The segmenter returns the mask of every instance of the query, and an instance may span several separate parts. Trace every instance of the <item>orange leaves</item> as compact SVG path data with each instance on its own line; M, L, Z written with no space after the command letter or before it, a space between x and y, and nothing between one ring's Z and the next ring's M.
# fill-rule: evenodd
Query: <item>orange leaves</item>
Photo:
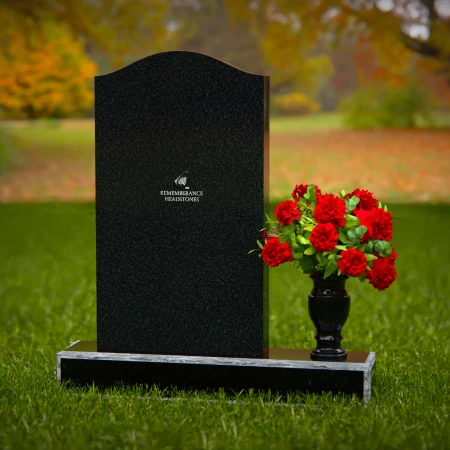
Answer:
M407 49L399 39L395 39L391 33L380 32L377 30L360 37L354 51L354 55L359 78L362 83L371 83L375 81L379 81L390 86L399 86L410 81L412 76L415 75L415 71L418 58L411 50Z
M384 202L429 202L433 203L450 202L450 130L379 130L373 131L323 130L312 132L273 132L271 138L270 194L273 199L288 198L294 185L301 183L314 183L322 188L323 193L333 193L343 188L348 192L358 187L363 187L377 193L377 197ZM0 202L35 201L74 201L95 200L93 149L93 121L64 121L59 128L47 132L46 139L36 131L32 139L30 132L17 130L18 135L27 136L26 164L0 176ZM75 135L84 138L75 142ZM54 151L47 150L53 146Z
M1 90L0 105L6 112L6 117L23 118L45 117L55 115L64 116L91 108L93 103L92 84L92 79L96 71L96 65L85 55L82 44L79 40L74 39L66 29L52 22L46 22L42 28L32 31L17 21L14 25L1 31L2 36L6 44L0 50L0 86ZM9 19L15 19L11 14Z
M270 191L272 198L283 198L289 195L293 185L304 182L313 183L321 186L323 192L333 192L343 188L350 193L354 188L362 186L376 193L383 202L426 202L437 203L450 201L449 189L450 183L450 132L446 130L378 130L364 131L331 130L309 133L271 134L271 146Z

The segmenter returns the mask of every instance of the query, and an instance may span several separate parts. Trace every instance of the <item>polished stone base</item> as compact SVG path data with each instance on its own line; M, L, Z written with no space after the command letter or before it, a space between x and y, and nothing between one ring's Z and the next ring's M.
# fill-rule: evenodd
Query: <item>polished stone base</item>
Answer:
M186 389L213 389L222 388L238 391L243 389L268 390L281 393L298 391L312 393L330 392L335 393L354 394L367 401L371 394L371 379L376 358L374 352L347 352L348 356L346 362L336 362L310 361L310 350L296 349L269 349L268 358L261 359L144 354L107 353L97 352L96 341L77 341L57 355L57 375L60 383L69 381L79 385L88 385L94 383L98 386L107 387L118 383L131 384L157 384L162 388L171 386Z

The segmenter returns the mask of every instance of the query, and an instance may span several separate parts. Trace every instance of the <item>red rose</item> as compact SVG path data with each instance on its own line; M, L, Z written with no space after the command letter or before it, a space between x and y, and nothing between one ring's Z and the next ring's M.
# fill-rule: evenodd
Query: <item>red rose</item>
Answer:
M391 257L385 258L379 258L373 261L373 265L372 269L366 272L366 279L368 279L370 284L372 284L376 289L380 290L384 290L390 286L393 283L397 276L393 260L392 260L392 254Z
M398 255L395 250L396 249L392 249L392 253L391 254L388 258L388 259L392 266L393 265L394 265Z
M392 217L391 213L387 212L382 208L377 208L373 215L373 239L378 239L388 241L392 239L393 230L392 229Z
M275 216L282 226L286 226L291 224L295 220L299 220L301 216L301 212L297 204L291 200L283 202L278 205L275 210Z
M331 194L326 194L319 197L317 204L314 211L314 217L318 223L330 223L336 228L344 226L345 222L345 217L346 209L345 202L341 199Z
M378 200L374 198L372 192L366 190L362 190L358 188L351 193L344 196L350 198L354 196L358 197L360 200L355 209L356 210L364 209L368 211L374 208L377 208Z
M277 237L269 237L262 250L261 255L262 258L269 267L275 267L283 263L293 260L291 250L287 242L282 244Z
M365 242L369 239L378 239L388 241L392 238L393 231L392 228L392 217L391 213L387 212L382 208L374 208L368 211L361 209L354 212L360 221L360 226L366 226L368 231L365 234L361 240L361 242Z
M395 249L392 248L392 252L390 256L384 258L387 259L391 265L395 265L395 261L398 255L395 250ZM377 252L373 253L378 257L380 253L381 252Z
M313 228L310 237L311 244L317 252L331 251L334 249L338 242L338 233L335 227L330 223L323 224L319 224Z
M367 261L364 253L356 249L350 248L352 249L345 250L341 252L341 258L339 258L337 263L340 270L344 274L355 277L359 276L365 272L367 265Z
M355 214L357 218L358 218L360 222L360 226L364 226L367 228L367 232L363 236L361 239L362 244L368 240L373 238L373 228L374 216L377 209L367 210L361 209L359 210L355 210Z
M292 193L292 197L297 203L307 192L308 184L299 184L301 185L296 185L294 190ZM320 188L315 185L314 185L316 192L316 197L317 199L320 195L321 197L321 192Z

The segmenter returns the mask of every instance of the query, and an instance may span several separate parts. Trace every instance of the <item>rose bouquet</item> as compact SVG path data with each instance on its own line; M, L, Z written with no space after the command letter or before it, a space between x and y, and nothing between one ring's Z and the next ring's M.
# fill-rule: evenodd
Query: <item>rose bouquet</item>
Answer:
M334 279L348 277L358 277L362 281L368 280L376 289L383 290L389 287L396 278L395 261L397 254L389 242L392 238L392 216L383 205L374 198L372 193L366 190L356 189L347 195L344 190L337 196L330 194L322 194L318 186L311 185L297 185L292 193L293 200L288 200L281 203L275 209L276 222L268 217L268 229L264 229L263 242L257 241L261 251L260 256L268 266L274 267L287 262L292 262L306 273L317 279Z

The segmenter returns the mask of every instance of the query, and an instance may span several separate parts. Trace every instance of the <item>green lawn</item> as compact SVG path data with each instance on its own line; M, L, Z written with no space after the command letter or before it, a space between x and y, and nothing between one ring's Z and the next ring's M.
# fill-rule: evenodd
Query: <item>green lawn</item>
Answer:
M94 131L94 120L81 120L55 121L50 122L46 121L16 122L0 122L0 130L5 129L11 136L15 138L17 146L24 152L29 151L44 156L49 156L55 154L79 155L83 157L93 155L95 142Z
M46 155L66 153L93 153L94 149L94 121L90 119L80 119L80 120L17 122L0 122L0 132L2 128L8 130L10 134L16 138L21 149L25 151L37 151L42 155ZM277 134L289 132L301 132L325 129L334 129L343 128L342 117L339 113L321 113L307 116L287 117L271 117L270 129L272 133Z
M449 303L450 206L410 205L393 205L391 209L396 218L394 243L398 253L398 280L388 291L378 292L368 285L352 279L347 286L352 298L352 312L343 332L347 349L376 351L378 359L371 403L366 408L357 398L322 396L298 396L285 406L276 406L276 397L242 394L236 403L228 403L225 394L179 393L182 401L166 401L174 393L140 389L118 389L99 392L95 389L65 389L57 385L55 369L56 353L76 339L95 339L95 241L93 204L0 204L1 258L0 274L0 449L51 449L226 449L249 448L272 449L447 449L449 441L450 406ZM312 283L306 276L289 266L272 269L270 291L270 345L280 347L312 347L314 333L307 311L307 296Z
M313 131L317 130L338 129L345 128L343 121L342 114L335 112L330 113L319 113L302 116L280 117L273 117L270 121L270 132L277 134Z

